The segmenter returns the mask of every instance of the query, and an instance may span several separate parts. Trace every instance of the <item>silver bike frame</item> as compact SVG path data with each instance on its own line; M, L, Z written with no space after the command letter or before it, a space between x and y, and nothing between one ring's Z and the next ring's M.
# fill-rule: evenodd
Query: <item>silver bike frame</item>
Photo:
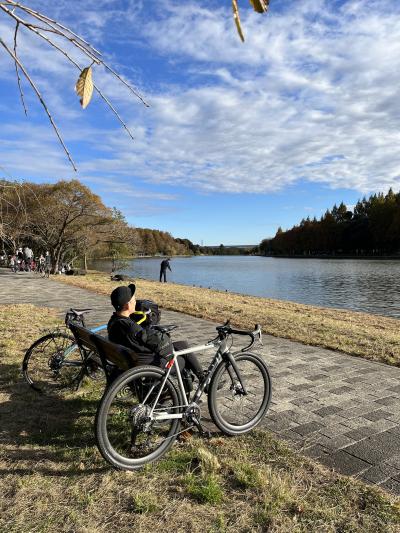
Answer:
M199 345L177 351L173 350L171 358L166 365L167 370L156 398L149 414L150 418L154 420L183 419L184 413L162 413L155 412L155 408L162 392L165 384L170 375L172 367L175 365L176 375L181 393L184 402L183 405L176 406L175 408L184 407L188 407L190 403L188 403L180 369L177 360L178 356L217 348L216 357L220 351L223 341L216 339L203 345ZM147 395L143 402L145 402L154 388L154 385ZM207 383L207 380L204 384L204 387Z

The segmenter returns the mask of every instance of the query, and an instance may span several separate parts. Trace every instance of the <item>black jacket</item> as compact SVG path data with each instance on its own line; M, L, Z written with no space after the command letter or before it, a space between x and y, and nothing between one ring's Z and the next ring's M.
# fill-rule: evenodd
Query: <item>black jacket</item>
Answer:
M169 336L151 328L143 328L128 317L122 317L114 313L110 319L107 326L108 332L108 336L110 341L127 347L138 353L145 355L155 355L158 357L166 357L172 353L172 343Z
M169 262L169 260L163 260L161 263L160 268L161 272L166 272L167 269L171 270Z

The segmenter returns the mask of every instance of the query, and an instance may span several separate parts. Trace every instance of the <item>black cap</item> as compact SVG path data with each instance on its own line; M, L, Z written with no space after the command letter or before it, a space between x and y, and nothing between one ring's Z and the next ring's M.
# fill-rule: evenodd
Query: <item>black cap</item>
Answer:
M111 296L111 302L114 308L118 311L126 304L130 301L135 293L136 288L135 284L131 284L127 286L122 286L118 287L112 291Z

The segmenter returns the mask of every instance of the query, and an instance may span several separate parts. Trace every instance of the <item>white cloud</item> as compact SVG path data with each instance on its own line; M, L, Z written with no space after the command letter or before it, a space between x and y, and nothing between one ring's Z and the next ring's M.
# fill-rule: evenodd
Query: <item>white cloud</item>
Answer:
M100 4L91 0L85 3L78 26L89 29L97 42L106 42L115 30L113 16L118 23L117 39L132 34L174 64L174 71L182 72L180 76L147 95L152 107L146 111L135 105L125 88L112 84L102 71L97 73L99 83L108 89L134 131L136 141L132 143L122 130L112 130L109 118L104 129L89 123L74 134L71 119L77 120L68 107L62 108L64 91L52 97L63 119L68 119L67 136L82 139L92 149L89 154L80 156L79 167L84 177L109 176L118 191L130 179L189 187L209 193L222 191L238 193L274 191L300 180L308 180L336 188L345 187L364 192L400 187L400 106L400 4L389 0L377 0L368 3L350 0L340 4L318 0L297 0L278 7L272 5L268 15L258 16L249 9L242 9L242 19L247 40L243 45L237 37L229 9L211 10L194 2L177 3L172 1L161 2L156 21L148 18L148 7L131 2L124 21L122 3L103 0ZM51 51L39 58L32 46L29 58L38 72L50 71L50 77L59 87L72 77L70 71ZM59 168L62 153L56 153L53 145L46 162L52 170ZM73 13L70 4L64 1L57 6L69 21ZM8 157L0 146L0 158ZM36 171L45 172L42 161ZM102 136L106 139L103 148L99 140ZM10 151L15 155L17 151L15 144ZM36 5L49 5L43 0Z

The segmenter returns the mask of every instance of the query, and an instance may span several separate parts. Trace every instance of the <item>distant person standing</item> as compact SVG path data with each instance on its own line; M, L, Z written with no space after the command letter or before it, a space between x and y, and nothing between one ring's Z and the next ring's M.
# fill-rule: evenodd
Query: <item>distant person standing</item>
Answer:
M18 248L16 257L17 259L17 268L19 271L23 271L24 269L24 256L23 251L21 246L20 248Z
M51 271L52 266L51 261L51 256L48 250L45 253L45 273L48 278Z
M166 281L167 283L166 274L168 268L172 272L169 261L170 263L171 258L167 258L162 261L160 267L160 276L159 281L162 282L162 278L163 278L165 283Z
M25 263L29 271L30 269L31 271L32 258L33 256L33 252L27 245L24 249L24 253Z

